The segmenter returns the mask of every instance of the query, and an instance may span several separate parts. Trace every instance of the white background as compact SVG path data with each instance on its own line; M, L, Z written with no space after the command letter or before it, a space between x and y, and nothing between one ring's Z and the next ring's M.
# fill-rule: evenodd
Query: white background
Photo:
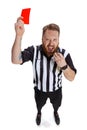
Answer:
M64 130L74 130L76 129L83 130L87 129L87 90L87 64L86 59L87 53L86 49L87 41L87 7L86 0L23 0L13 0L15 1L9 0L3 0L0 4L0 130L28 130L33 128L37 130L41 128L41 130L46 128ZM19 17L23 8L31 8L30 20L30 24L25 26L25 31L22 42L22 50L30 45L36 45L41 43L42 29L43 26L49 23L55 23L59 25L61 30L60 41L60 47L65 48L71 54L74 64L77 69L77 74L75 80L72 82L70 82L63 77L63 98L62 105L59 110L60 120L61 118L61 123L58 127L55 123L53 117L53 109L48 99L47 103L42 110L42 121L40 126L38 127L35 122L36 114L37 113L36 109L36 105L34 99L33 82L32 65L30 61L21 66L19 65L13 65L11 62L11 50L15 37L14 23L16 22L17 17Z

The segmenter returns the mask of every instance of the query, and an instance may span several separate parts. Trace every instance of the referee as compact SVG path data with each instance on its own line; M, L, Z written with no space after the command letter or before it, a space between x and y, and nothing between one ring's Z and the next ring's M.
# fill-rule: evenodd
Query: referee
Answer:
M70 81L74 80L76 72L76 70L73 64L73 62L70 55L66 50L59 47L59 40L60 30L59 26L53 23L45 26L44 28L43 26L42 39L42 44L37 46L33 46L33 45L29 47L23 51L21 51L21 41L25 30L24 29L24 24L20 16L17 20L17 21L15 24L15 28L16 34L14 43L12 49L12 63L17 64L23 64L24 62L31 61L33 66L33 80L34 84L35 98L37 109L36 124L39 125L40 125L41 121L41 111L42 107L46 104L47 99L49 98L54 110L54 119L57 125L61 124L60 123L60 120L58 112L59 107L61 106L62 96L62 73L64 74L65 78L69 80Z

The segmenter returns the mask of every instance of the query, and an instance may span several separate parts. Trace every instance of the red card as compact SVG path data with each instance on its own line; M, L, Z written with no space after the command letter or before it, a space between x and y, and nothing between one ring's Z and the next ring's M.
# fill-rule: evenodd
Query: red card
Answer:
M23 18L22 19L24 22L24 24L29 24L29 20L30 12L31 8L25 8L27 9L22 9L21 15Z

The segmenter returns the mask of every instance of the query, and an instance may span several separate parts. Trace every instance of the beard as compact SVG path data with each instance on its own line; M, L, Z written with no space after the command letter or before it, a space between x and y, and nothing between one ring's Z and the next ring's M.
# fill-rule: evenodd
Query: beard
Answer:
M49 46L45 47L44 42L42 45L44 53L49 57L54 55L55 52L57 52L58 46L58 44L56 47L48 45Z

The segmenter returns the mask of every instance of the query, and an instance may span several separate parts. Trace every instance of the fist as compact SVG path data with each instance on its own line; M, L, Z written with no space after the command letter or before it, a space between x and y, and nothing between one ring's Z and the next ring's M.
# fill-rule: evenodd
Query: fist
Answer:
M22 36L25 30L24 27L24 22L22 21L22 17L19 17L17 20L16 24L15 22L15 27L16 35L21 36Z
M54 55L54 59L58 66L58 67L62 67L66 65L67 64L63 55L60 53L55 52Z

